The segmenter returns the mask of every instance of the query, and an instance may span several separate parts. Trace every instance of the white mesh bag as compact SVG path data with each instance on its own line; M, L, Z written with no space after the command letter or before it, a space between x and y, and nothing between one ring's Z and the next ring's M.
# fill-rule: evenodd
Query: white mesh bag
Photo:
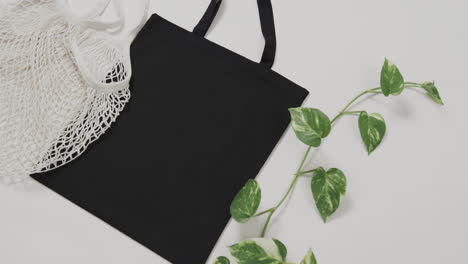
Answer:
M103 12L109 5L110 0L96 1L96 7L84 16L79 17L71 13L65 0L18 0L5 2L0 0L0 181L16 182L26 178L30 174L51 170L67 163L82 154L91 143L96 140L111 126L130 98L129 83L131 72L129 49L132 34L127 38L117 37L116 33L121 31L124 24L120 1L114 1L118 17L116 21L104 22L101 16ZM142 21L132 33L137 32L147 17L142 15ZM147 13L148 1L139 1L145 5L145 14Z

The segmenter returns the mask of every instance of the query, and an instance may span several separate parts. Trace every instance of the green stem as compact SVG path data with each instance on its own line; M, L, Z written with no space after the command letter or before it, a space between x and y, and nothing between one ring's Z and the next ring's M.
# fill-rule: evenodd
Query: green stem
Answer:
M298 179L302 175L308 173L315 171L314 170L302 172L301 171L308 156L312 146L309 146L296 173L294 176L293 180L288 189L286 193L277 205L274 207L258 214L258 215L262 215L269 212L268 216L261 234L261 237L264 237L268 226L270 222L273 215L276 211L283 203L290 194ZM370 93L380 93L381 87L370 89L363 92L358 95L347 104L343 109L330 123L333 123L341 116L347 113L354 113L352 112L347 112L347 109L357 100L364 95Z
M360 111L347 111L342 114L359 114L363 111L362 110Z
M286 199L290 194L298 179L302 175L314 172L317 169L305 171L301 171L308 156L311 150L311 146L309 146L303 158L297 171L294 175L293 181L291 183L287 191L283 197L278 204L274 207L259 213L254 216L255 217L263 215L268 213L268 216L263 228L261 235L261 237L264 237L268 226L270 222L273 215L279 207L283 204ZM379 94L383 93L380 86L372 89L366 90L359 94L355 97L334 117L331 122L332 124L336 121L342 116L346 114L357 114L363 111L347 111L351 106L355 102L360 98L365 95L370 93ZM415 83L411 82L405 82L404 85L406 87L422 87L422 84Z
M414 88L412 87L419 88L423 88L422 85L422 84L411 82L405 82L404 85L405 88Z
M342 111L340 111L338 115L333 118L331 122L332 124L340 117L341 117L352 104L361 97L369 93L373 93L381 89L382 88L378 87L376 88L372 88L374 89L367 90L363 92L358 95L353 99L344 107Z
M267 210L266 210L256 214L257 215L252 216L254 217L257 217L270 212L275 208L271 208Z
M264 237L268 226L272 217L272 216L275 212L283 203L289 195L291 192L299 177L299 175L298 175L301 171L308 156L310 152L311 148L311 146L309 146L304 156L296 173L292 182L289 187L287 192L286 193L280 201L275 207L271 208L268 216L261 234L261 237Z
M316 169L312 169L314 170L303 171L296 174L294 175L300 176L310 173L314 172L315 170L316 172Z

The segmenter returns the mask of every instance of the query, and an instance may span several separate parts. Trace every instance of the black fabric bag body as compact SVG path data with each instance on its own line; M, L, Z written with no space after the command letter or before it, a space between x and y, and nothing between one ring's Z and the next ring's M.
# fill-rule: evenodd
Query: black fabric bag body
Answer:
M203 38L218 10L221 0L213 0L204 16L193 32L187 31L153 14L132 44L131 51L133 77L131 85L132 98L112 128L82 156L72 163L53 171L33 176L41 183L93 214L174 264L200 264L205 262L230 217L229 208L231 201L247 180L256 176L290 122L288 108L300 106L309 92L271 70L275 55L276 41L271 0L258 0L262 29L266 44L264 54L259 64Z

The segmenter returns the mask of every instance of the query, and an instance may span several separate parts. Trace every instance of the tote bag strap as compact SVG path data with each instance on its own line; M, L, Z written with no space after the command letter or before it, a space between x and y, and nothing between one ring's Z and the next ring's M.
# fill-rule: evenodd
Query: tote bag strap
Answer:
M272 7L271 0L257 0L259 12L262 31L265 41L265 46L262 57L260 63L264 65L270 69L273 65L276 53L276 34L275 30L273 9ZM205 36L213 21L217 14L222 1L223 0L212 0L208 8L200 21L194 29L193 33L200 36Z

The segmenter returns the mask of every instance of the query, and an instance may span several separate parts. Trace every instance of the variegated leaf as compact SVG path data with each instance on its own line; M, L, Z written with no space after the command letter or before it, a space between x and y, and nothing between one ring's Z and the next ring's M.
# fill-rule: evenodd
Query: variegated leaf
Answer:
M422 89L423 87L426 91L428 96L435 102L439 104L443 105L443 102L436 87L434 82L424 82L422 85Z
M346 180L345 176L341 170L334 168L326 171L322 168L318 168L314 172L311 183L311 187L316 206L324 222L326 222L329 216L330 216L337 210L346 191Z
M221 257L218 257L214 264L230 264L230 263L229 259L223 256L219 256Z
M310 108L301 107L297 108L293 108L289 109L291 117L292 126L298 139L309 146L316 147L320 146L321 142L321 139L327 137L331 130L331 123L329 118L322 112L318 109Z
M385 58L385 61L381 71L381 80L380 78L381 89L384 95L387 96L391 94L394 95L399 95L403 91L404 87L404 79L396 65L395 65Z
M287 253L286 247L280 241L275 239L261 238L254 238L252 239L245 240L237 244L230 246L229 248L233 257L234 257L239 264L285 264L285 261Z
M359 126L361 137L367 150L368 154L372 153L375 149L381 142L385 134L386 130L386 126L384 118L378 113L373 113L369 116L366 111L362 111L359 118Z
M236 221L240 223L244 223L248 221L256 212L259 206L261 199L261 190L258 184L254 179L250 179L246 184L239 192L235 197L230 207L230 211L231 215Z
M300 264L317 264L317 262L313 252L310 248L309 250L304 258L301 262Z

